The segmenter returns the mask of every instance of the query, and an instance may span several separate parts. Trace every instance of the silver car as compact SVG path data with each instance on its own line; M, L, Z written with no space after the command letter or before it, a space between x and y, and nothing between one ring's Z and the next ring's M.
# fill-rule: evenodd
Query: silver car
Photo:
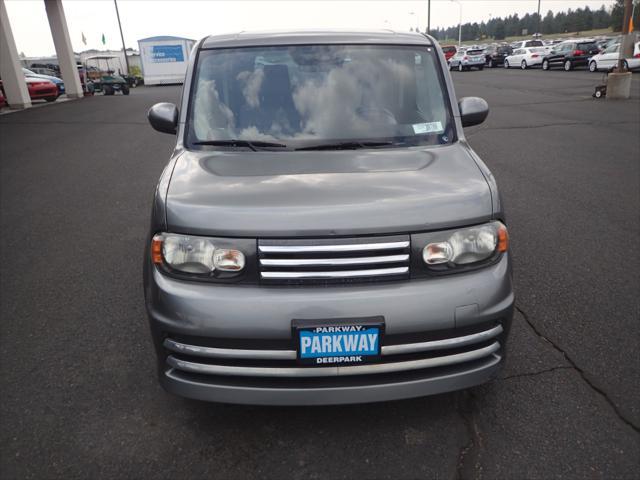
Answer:
M466 70L470 70L475 67L479 70L483 70L486 60L483 49L468 49L458 51L454 56L449 59L449 69L452 70L456 69L461 72Z
M360 403L415 397L471 387L493 378L503 363L514 303L507 228L501 199L491 172L466 142L463 127L482 123L489 112L485 101L472 96L457 100L442 51L434 39L425 35L387 32L245 33L207 37L197 43L186 74L181 105L157 104L147 113L151 124L158 131L176 135L176 146L156 188L144 261L144 291L161 384L171 393L202 400L247 404L302 405Z

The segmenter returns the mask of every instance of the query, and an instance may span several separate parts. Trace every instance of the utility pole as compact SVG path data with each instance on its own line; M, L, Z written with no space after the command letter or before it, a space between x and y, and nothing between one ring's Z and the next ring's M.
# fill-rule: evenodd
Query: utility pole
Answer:
M623 72L625 59L633 56L633 43L629 30L629 26L632 14L632 0L624 0L624 10L622 34L623 35L621 47L619 50L619 57L617 67L617 72Z
M428 3L427 28L426 32L428 36L430 33L430 12L431 0L428 0Z
M541 18L540 14L541 4L541 0L538 0L537 21L537 30L535 33L539 34L541 33L540 30Z
M129 65L124 38L118 9L117 0L114 0L115 9L116 11L119 28L122 42L123 52L125 60L126 68L126 75L129 75Z

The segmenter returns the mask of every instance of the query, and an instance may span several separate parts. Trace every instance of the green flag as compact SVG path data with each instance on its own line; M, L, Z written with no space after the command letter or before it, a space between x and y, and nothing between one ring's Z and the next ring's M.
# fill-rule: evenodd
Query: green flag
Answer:
M102 41L103 45L106 45L106 39L104 34L102 34Z

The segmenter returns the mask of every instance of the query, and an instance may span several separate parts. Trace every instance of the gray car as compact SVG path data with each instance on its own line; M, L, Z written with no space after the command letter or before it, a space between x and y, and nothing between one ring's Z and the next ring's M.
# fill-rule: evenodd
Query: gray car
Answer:
M170 392L199 400L247 404L302 405L360 403L415 397L471 387L495 377L504 359L514 302L507 232L502 204L493 175L466 142L463 127L482 123L489 112L485 101L472 96L457 100L443 53L432 36L387 32L334 32L244 33L203 38L196 46L187 70L180 108L166 102L152 107L147 116L156 130L177 135L176 147L157 185L144 259L145 300L157 356L160 383Z

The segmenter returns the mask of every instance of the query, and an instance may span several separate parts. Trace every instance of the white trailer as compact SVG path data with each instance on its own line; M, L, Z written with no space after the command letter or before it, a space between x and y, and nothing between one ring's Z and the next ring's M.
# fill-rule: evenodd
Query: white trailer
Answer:
M183 84L189 59L192 49L196 42L195 40L180 37L168 36L157 36L138 40L142 70L145 85L176 84Z

